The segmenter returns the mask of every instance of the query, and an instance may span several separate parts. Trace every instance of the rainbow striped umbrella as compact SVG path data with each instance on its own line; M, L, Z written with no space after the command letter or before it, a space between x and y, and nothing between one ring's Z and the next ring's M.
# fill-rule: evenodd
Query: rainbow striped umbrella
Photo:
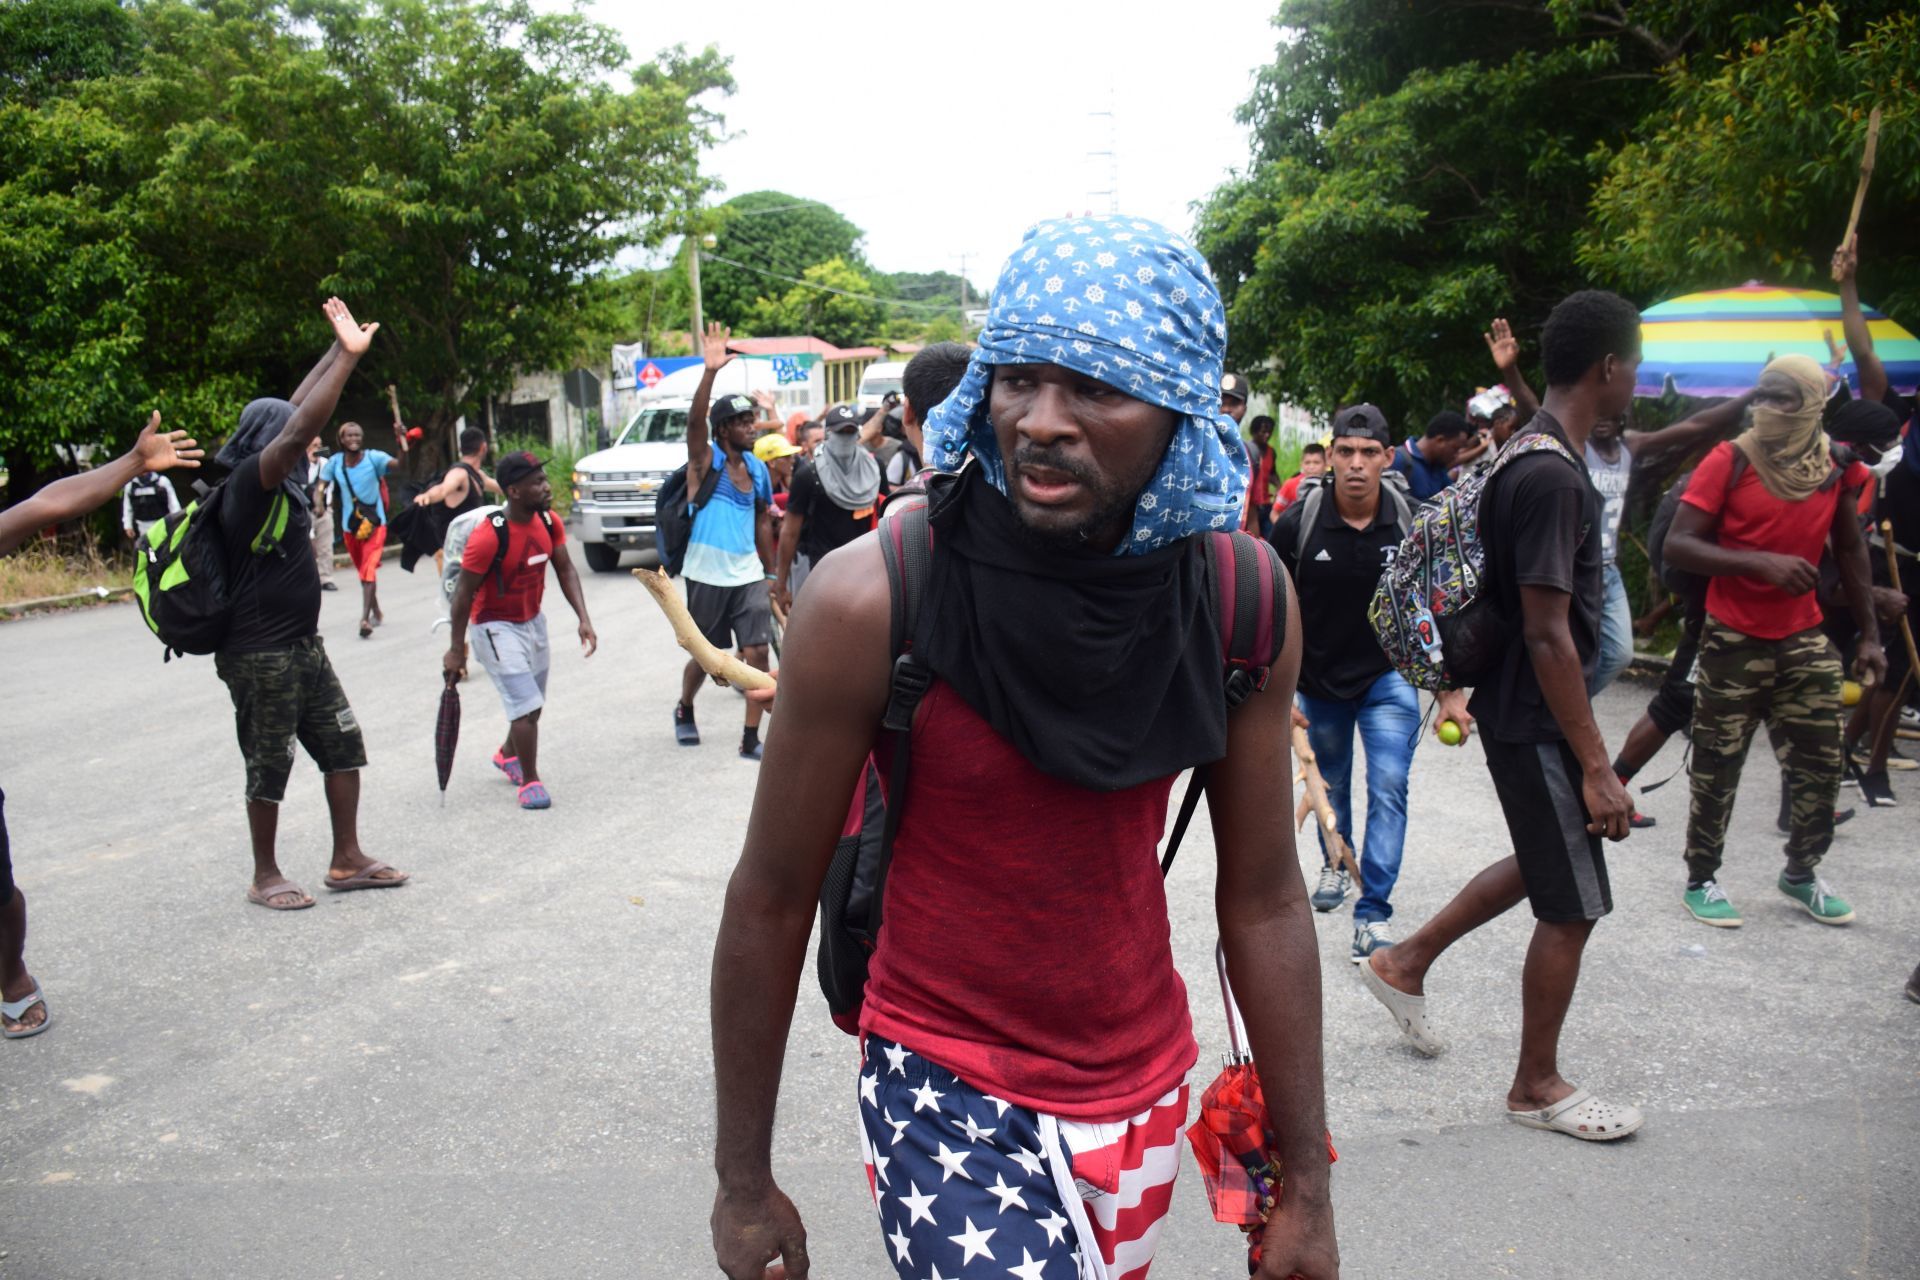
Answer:
M1642 312L1643 362L1639 371L1636 395L1661 396L1669 380L1682 395L1701 397L1736 396L1751 388L1769 357L1794 353L1805 354L1828 366L1832 361L1825 334L1843 343L1840 298L1833 293L1787 288L1751 281L1739 287L1688 294L1656 305ZM1872 307L1863 307L1875 348L1895 389L1911 394L1920 380L1920 339ZM1840 368L1855 391L1859 390L1857 371L1850 357Z

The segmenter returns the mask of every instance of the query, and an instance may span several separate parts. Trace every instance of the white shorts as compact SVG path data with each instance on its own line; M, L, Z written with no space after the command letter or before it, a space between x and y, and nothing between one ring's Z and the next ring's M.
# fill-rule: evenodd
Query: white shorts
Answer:
M522 623L499 621L472 624L469 640L470 650L481 668L487 672L499 693L508 719L515 720L543 707L551 656L544 613Z

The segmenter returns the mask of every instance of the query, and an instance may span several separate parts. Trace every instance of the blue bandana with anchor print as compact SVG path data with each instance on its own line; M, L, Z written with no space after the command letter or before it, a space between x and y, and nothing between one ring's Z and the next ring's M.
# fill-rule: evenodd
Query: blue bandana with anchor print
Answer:
M988 319L962 382L925 420L928 462L941 470L957 471L970 455L996 487L1005 492L1005 468L988 414L993 365L1054 363L1106 383L1127 394L1181 414L1159 470L1138 500L1131 532L1117 554L1158 550L1195 533L1238 528L1249 465L1237 425L1220 412L1220 383L1226 338L1225 311L1206 263L1184 239L1150 220L1114 216L1050 221L1033 226L1004 266L992 293Z

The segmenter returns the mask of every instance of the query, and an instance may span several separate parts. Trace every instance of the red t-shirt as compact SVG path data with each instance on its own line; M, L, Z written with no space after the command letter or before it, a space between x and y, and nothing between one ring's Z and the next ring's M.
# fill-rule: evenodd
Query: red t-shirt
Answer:
M507 521L508 550L498 573L490 571L498 544L491 520L479 522L470 535L462 553L462 569L483 576L475 595L471 614L473 622L527 622L540 612L548 565L556 548L565 542L564 525L558 518L553 519L551 537L543 521L537 516L522 524Z
M1278 498L1274 504L1273 511L1275 515L1292 505L1298 498L1298 491L1304 476L1300 473L1296 473L1280 486Z
M943 681L927 692L913 734L914 762L885 891L884 927L868 970L860 1027L898 1042L994 1097L1066 1118L1104 1123L1136 1116L1181 1082L1198 1056L1185 989L1172 961L1168 907L1156 849L1166 825L1171 777L1110 793L1092 791L1041 773Z
M1761 551L1796 556L1818 566L1842 492L1852 493L1872 476L1864 464L1853 462L1839 482L1798 503L1778 499L1766 490L1754 468L1745 466L1730 490L1728 482L1733 464L1733 445L1723 441L1695 468L1682 501L1719 518L1715 541L1730 550ZM1819 625L1824 618L1813 591L1793 597L1759 579L1731 576L1711 577L1707 599L1708 614L1728 627L1762 640L1778 640Z

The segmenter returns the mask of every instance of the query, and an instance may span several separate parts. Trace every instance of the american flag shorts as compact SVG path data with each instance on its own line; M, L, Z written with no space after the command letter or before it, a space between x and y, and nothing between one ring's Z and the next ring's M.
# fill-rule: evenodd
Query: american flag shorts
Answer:
M1131 1120L1097 1124L1058 1119L983 1093L896 1043L871 1035L865 1041L859 1091L863 1156L889 1259L902 1280L1133 1280L1146 1278L1179 1165L1179 1143L1188 1111L1188 1090L1184 1082Z

